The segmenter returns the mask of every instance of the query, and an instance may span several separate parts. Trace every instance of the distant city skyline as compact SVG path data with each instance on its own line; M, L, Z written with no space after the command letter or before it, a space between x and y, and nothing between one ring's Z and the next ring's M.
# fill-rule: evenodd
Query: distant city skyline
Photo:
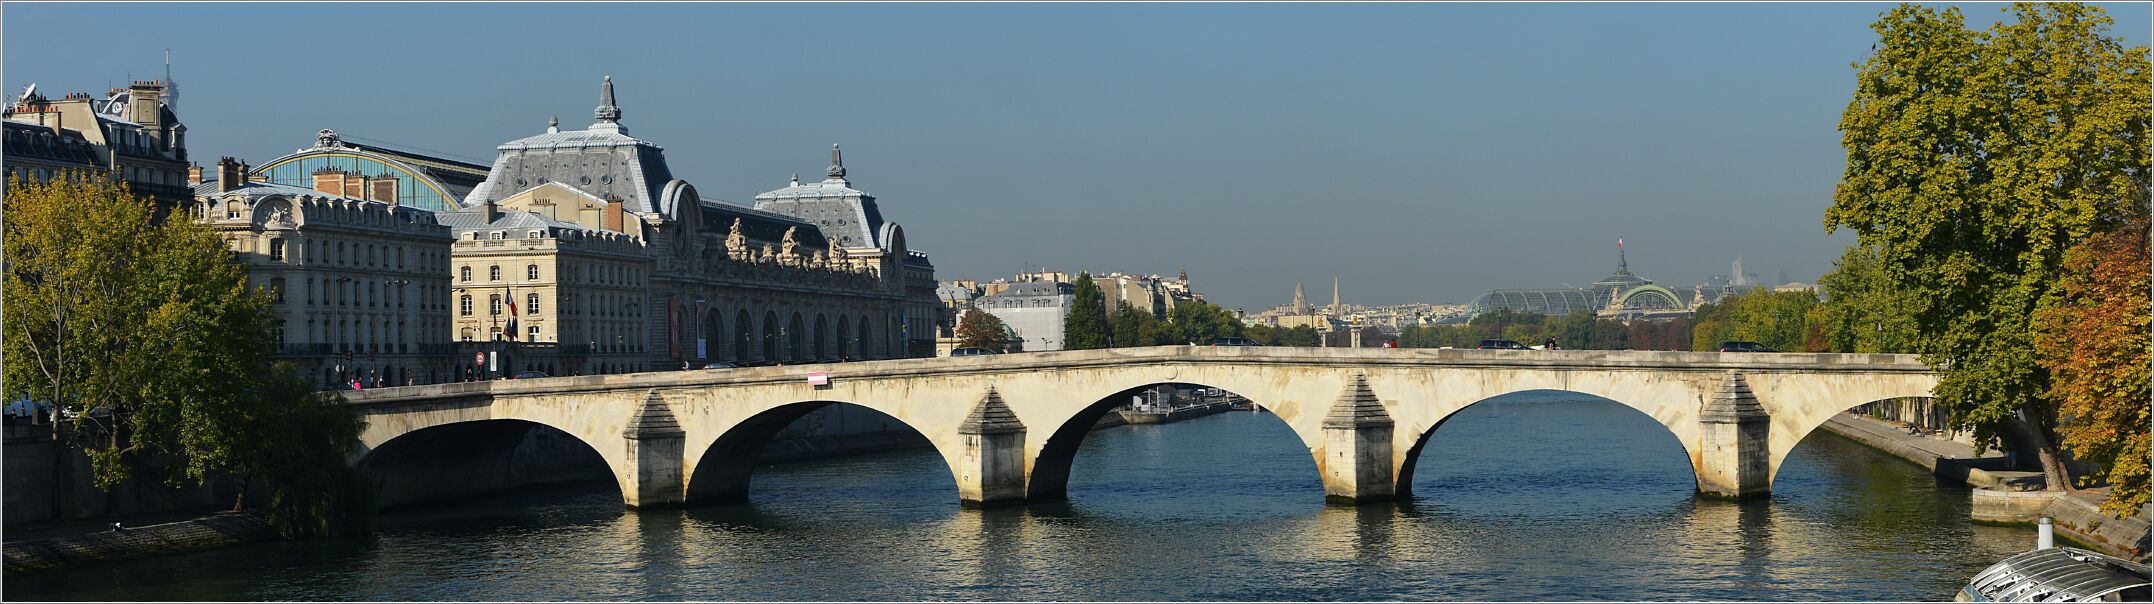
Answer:
M939 279L990 279L1034 268L1188 274L1207 300L1253 311L1287 302L1295 284L1338 280L1352 304L1461 303L1488 289L1582 285L1613 269L1615 240L1624 239L1633 272L1667 285L1699 284L1740 256L1752 274L1813 282L1854 238L1820 226L1845 158L1835 126L1875 35L1868 27L1890 3L1797 5L499 5L495 4L131 5L126 20L90 4L10 5L1 47L10 98L34 81L43 93L91 92L161 75L169 47L194 161L208 166L224 154L260 163L308 145L316 131L489 163L496 144L542 132L550 115L577 129L590 122L600 75L615 78L625 127L666 149L675 170L708 197L745 205L795 174L820 174L831 143L843 143L855 186L876 194L916 247L934 254ZM2140 4L2104 4L2126 44L2148 44L2149 7ZM376 34L324 36L325 27L356 14L397 24ZM1973 28L1998 19L2000 5L1963 5ZM244 45L204 31L247 31Z

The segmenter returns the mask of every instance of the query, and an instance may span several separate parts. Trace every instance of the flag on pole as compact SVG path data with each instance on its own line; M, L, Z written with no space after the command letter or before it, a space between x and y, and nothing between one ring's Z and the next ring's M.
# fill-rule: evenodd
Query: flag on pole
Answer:
M1620 237L1618 243L1619 250L1623 248L1623 241Z
M514 340L518 338L518 310L515 303L513 291L509 289L507 297L507 307L510 312L510 318L506 321L507 329L507 339Z

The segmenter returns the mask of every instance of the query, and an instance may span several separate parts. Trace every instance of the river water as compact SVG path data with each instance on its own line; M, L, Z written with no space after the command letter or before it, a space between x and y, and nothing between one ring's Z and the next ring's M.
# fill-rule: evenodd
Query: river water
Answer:
M961 509L947 467L933 451L909 450L764 467L753 480L752 504L624 513L617 494L601 487L476 500L385 514L375 537L312 543L269 543L6 578L0 596L13 600L1949 600L1974 571L2032 545L2032 530L1970 524L1967 489L1940 484L1921 468L1821 431L1797 447L1777 477L1771 499L1736 503L1697 499L1685 452L1669 433L1641 413L1591 397L1547 392L1514 395L1469 407L1435 433L1421 455L1412 499L1395 505L1327 506L1310 456L1284 424L1267 413L1233 412L1166 425L1117 427L1091 433L1072 468L1068 503L985 510Z

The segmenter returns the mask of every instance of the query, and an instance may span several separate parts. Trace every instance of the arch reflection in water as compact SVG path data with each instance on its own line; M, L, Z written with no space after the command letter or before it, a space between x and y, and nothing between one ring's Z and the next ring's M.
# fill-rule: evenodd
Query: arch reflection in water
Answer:
M1114 476L1155 472L1169 464L1200 468L1228 480L1255 480L1278 486L1282 493L1323 493L1323 485L1308 443L1280 417L1262 408L1265 401L1252 401L1233 392L1203 384L1153 383L1126 388L1083 409L1052 433L1035 460L1027 488L1027 498L1034 503L1064 500L1070 489ZM1227 447L1188 447L1189 438L1175 439L1187 422L1201 421L1233 432ZM1101 456L1107 442L1132 441L1115 447L1112 465L1102 466L1088 458ZM1248 416L1262 421L1217 422L1213 414ZM1168 488L1169 496L1187 496L1189 490ZM1279 483L1277 476L1296 476L1303 480ZM1113 492L1129 493L1128 485L1117 485ZM1251 404L1258 406L1246 411L1233 408ZM1121 422L1126 425L1101 429L1103 419L1108 427ZM1117 434L1111 440L1098 438L1107 433Z

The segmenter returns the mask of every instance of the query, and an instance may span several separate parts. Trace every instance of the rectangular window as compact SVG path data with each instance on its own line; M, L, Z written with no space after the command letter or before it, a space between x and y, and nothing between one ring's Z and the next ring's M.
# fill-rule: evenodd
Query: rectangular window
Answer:
M529 336L527 340L532 342L539 341L540 337L540 327L535 325L529 327L528 332Z

